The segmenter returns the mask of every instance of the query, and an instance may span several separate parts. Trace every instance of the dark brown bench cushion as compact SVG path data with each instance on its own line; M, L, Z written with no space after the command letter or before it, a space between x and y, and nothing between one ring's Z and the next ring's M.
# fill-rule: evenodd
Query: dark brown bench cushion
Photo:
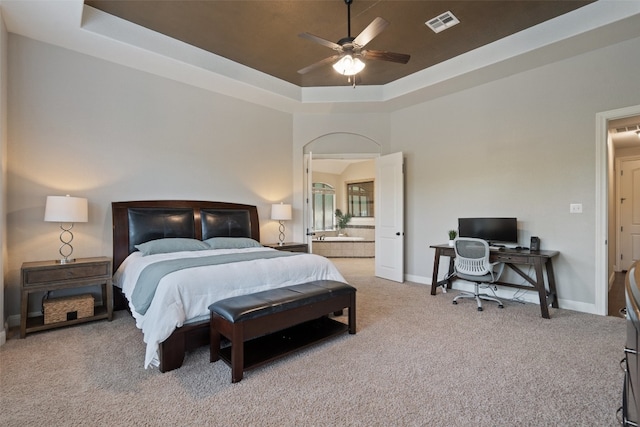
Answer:
M256 293L228 298L215 302L209 306L209 310L232 323L253 319L330 299L337 296L356 292L355 288L345 283L331 280L320 280L302 284L272 289Z

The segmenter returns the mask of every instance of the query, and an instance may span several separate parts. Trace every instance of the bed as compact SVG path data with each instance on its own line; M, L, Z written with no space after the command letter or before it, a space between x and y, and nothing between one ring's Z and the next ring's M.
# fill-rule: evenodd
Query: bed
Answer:
M162 373L179 368L182 364L186 353L209 343L209 305L220 299L316 280L332 280L347 282L328 259L317 255L279 251L259 245L260 237L257 208L253 205L207 201L153 200L151 201L112 202L113 234L114 296L116 308L129 309L143 333L146 349L144 367L157 366ZM157 279L153 292L142 297L140 290L148 287L140 285L144 275L153 267L169 264L182 266L169 269Z

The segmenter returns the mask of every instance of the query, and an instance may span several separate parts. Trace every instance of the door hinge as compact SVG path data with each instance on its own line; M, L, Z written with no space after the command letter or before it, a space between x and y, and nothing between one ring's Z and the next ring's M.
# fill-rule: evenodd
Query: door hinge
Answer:
M620 232L623 232L623 226L620 227Z
M620 257L621 260L623 260L623 254L621 254Z

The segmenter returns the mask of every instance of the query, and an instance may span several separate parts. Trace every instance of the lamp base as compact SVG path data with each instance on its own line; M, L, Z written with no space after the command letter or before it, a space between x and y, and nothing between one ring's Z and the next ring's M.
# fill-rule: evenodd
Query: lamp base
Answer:
M280 226L279 227L279 241L278 246L283 246L284 244L285 236L284 231L285 233L285 227L282 221L279 221Z
M55 261L57 262L55 263L63 264L67 264L76 262L76 259L74 258L68 259L70 258L63 258Z

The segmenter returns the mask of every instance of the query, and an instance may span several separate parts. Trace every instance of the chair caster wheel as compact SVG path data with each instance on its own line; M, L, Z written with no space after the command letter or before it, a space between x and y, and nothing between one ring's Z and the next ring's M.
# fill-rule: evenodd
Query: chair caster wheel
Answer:
M453 301L452 304L457 305L457 301Z
M482 307L478 307L477 311L478 310L479 311L483 311L483 308Z
M499 305L499 308L503 309L504 307L504 305Z

